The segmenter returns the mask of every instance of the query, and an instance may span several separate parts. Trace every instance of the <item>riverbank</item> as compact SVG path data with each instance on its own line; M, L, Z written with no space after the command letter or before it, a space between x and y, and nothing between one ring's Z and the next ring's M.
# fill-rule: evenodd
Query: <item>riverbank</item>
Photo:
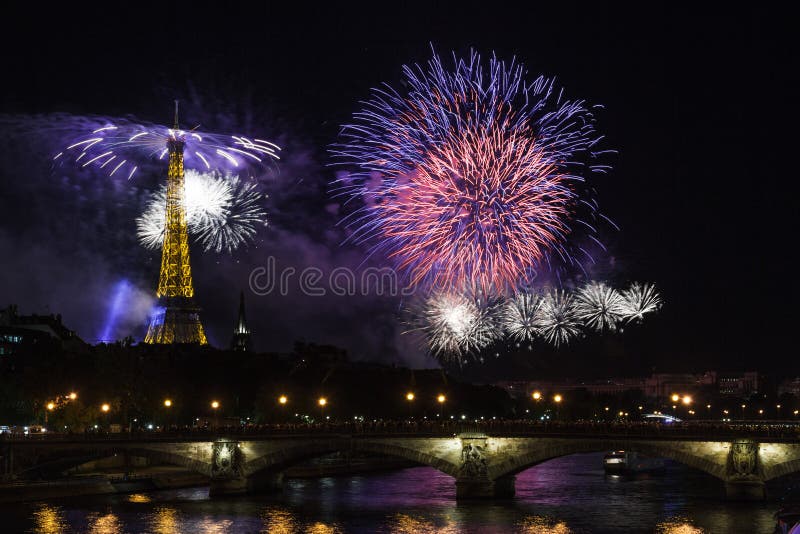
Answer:
M0 503L9 503L52 499L64 497L128 493L205 486L209 485L209 480L206 476L174 466L149 466L136 469L133 475L126 477L124 472L114 469L99 470L92 472L83 471L79 474L70 477L47 481L19 481L0 485ZM377 457L328 457L310 461L290 468L284 472L284 479L307 479L338 476L351 476L403 469L415 466L413 462L400 459Z
M110 494L203 486L208 484L208 477L193 472L167 466L160 468L149 468L126 479L123 472L84 475L47 481L29 481L0 484L0 503L9 503L50 499L66 497Z

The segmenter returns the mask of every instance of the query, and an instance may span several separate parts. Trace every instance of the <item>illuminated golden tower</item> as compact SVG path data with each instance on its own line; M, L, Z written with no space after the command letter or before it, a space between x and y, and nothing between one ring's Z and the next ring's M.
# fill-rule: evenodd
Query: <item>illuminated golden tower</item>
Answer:
M160 274L157 295L159 301L157 309L151 318L145 342L162 344L185 343L207 344L207 340L199 316L200 309L195 305L193 299L194 293L190 262L187 219L184 197L184 151L185 139L178 126L178 104L176 100L175 107L175 126L167 143L168 161L165 225Z

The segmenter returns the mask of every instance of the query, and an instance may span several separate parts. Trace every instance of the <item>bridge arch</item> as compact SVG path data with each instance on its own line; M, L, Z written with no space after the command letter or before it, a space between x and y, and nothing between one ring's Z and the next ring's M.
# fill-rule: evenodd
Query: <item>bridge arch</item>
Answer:
M704 472L720 480L726 480L726 466L713 461L709 458L691 452L682 448L673 446L671 442L647 442L620 440L559 440L548 443L542 443L538 446L525 449L501 462L489 466L489 477L494 480L505 476L514 475L544 462L561 457L579 453L605 452L615 450L628 450L651 456L665 457L687 466Z
M354 451L393 457L408 460L421 465L432 467L455 478L457 477L459 466L438 456L416 448L382 442L374 442L367 440L320 440L306 442L279 449L260 456L246 462L243 471L244 476L249 477L265 472L278 472L307 460L323 456L330 453Z

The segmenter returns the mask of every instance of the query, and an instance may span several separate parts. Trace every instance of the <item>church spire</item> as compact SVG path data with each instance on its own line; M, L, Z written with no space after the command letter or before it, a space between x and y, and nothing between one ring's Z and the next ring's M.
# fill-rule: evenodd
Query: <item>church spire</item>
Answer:
M237 351L249 351L251 347L250 337L251 333L247 325L246 321L244 301L244 293L243 290L240 294L240 300L238 317L231 345L231 349Z

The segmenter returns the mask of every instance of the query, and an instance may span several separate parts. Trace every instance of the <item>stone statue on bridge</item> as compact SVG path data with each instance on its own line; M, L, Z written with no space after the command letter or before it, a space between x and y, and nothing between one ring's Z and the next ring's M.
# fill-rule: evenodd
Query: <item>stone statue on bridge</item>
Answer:
M462 447L460 474L461 476L475 478L487 476L488 470L486 459L484 453L483 447L471 443L467 443Z

